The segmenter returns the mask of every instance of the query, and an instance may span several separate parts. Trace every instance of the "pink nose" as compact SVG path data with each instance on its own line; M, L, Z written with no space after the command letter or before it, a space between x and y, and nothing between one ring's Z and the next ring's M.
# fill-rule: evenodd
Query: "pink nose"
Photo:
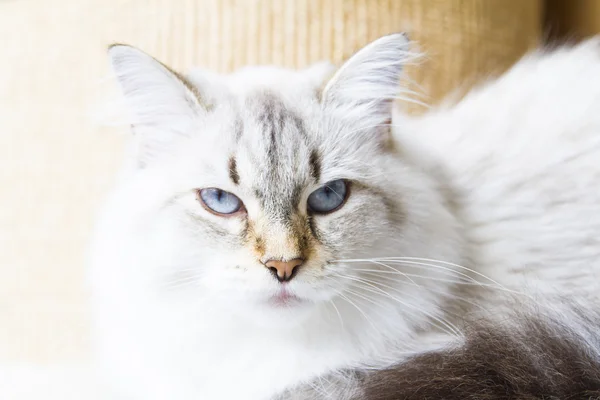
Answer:
M285 282L291 280L296 274L302 264L304 260L297 258L289 261L273 260L273 259L266 262L264 264L280 282Z

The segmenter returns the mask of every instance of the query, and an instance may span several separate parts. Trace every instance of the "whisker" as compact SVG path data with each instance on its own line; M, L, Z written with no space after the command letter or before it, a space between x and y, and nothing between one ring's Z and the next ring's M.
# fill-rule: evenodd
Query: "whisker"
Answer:
M389 262L410 265L423 266L430 267L454 273L465 277L477 284L483 284L475 279L471 276L449 268L429 263L424 263L419 261L436 262L465 270L483 278L491 282L497 286L497 288L505 291L511 293L527 296L526 294L506 288L501 284L489 277L479 272L464 266L457 264L440 260L415 257L381 257L383 258L365 259L338 260L344 262L369 262L375 260L381 260Z
M337 294L343 299L356 308L359 312L371 325L376 331L377 329L377 327L376 326L368 316L353 302L346 296L342 293Z
M328 394L327 392L324 392L322 388L317 387L317 384L312 382L307 382L307 383L315 392L321 396L325 396L322 398L327 398Z
M374 263L378 265L384 266L384 267L388 268L393 271L401 274L411 281L415 286L420 287L420 285L419 285L406 274L404 272L397 270L390 266L384 263L377 261L371 261Z
M401 96L396 96L391 98L392 100L404 102L419 105L429 109L431 108L431 105L429 104L414 98L405 97Z
M419 261L434 262L450 266L461 269L479 276L492 282L500 287L504 287L502 285L491 278L477 271L462 265L457 264L440 260L431 259L427 258L413 257L393 257L389 259L397 259L402 261L406 261L406 260L410 261L412 260Z
M418 286L422 289L448 297L458 300L462 301L475 307L485 312L485 309L481 305L476 303L472 301L457 295L456 294L438 290L427 286ZM369 280L371 282L385 286L393 290L401 293L406 296L417 298L409 295L407 293L401 292L399 288L395 288L391 286L389 286L377 281ZM395 279L395 282L410 284L409 282L399 279ZM448 313L461 319L462 315L457 315L457 314L446 311ZM389 272L387 271L376 271L377 273L382 272ZM386 279L390 279L387 276Z
M198 282L198 277L194 276L189 276L187 277L170 280L161 285L162 286L169 289L173 288L177 288L188 285Z
M339 277L348 279L368 285L377 290L375 291L371 290L367 288L363 288L363 289L374 293L378 293L382 294L395 301L405 306L423 313L424 314L443 325L449 329L448 333L452 333L455 337L456 336L460 337L460 331L457 327L450 323L441 319L426 311L418 308L414 305L405 302L393 296L389 293L363 279L349 276L339 275ZM377 282L375 282L379 285L394 289L393 287Z
M522 292L507 288L494 280L479 272L463 266L456 264L439 260L414 257L381 257L383 258L365 259L336 260L333 262L351 262L349 263L368 262L373 263L373 260L384 260L391 263L400 264L407 266L424 267L429 267L452 273L467 278L475 285L505 292L525 297L533 301L533 298L529 295ZM488 284L478 281L473 277L459 271L446 267L429 263L424 263L416 260L424 260L448 265L463 269L487 280L493 284ZM459 284L466 285L467 283L456 282Z
M363 294L357 292L353 290L349 289L345 289L346 292L351 294L372 304L379 307L381 306L381 304ZM370 291L369 289L363 288L357 286L356 288L358 289ZM376 329L377 329L375 325L372 322L372 326ZM435 326L443 330L443 328L436 325L433 326ZM412 315L416 315L418 314L412 313L409 314ZM384 315L383 313L379 313L380 315ZM406 312L409 310L403 310ZM451 333L446 331L446 332L450 334Z
M339 318L342 329L343 331L344 327L344 324L343 319L340 312L338 308L333 300L330 300L329 302L332 306L337 314Z
M423 300L422 298L403 292L398 288L376 281L363 278L358 278L363 281L368 282L385 287L394 291L398 292L402 295L417 300ZM427 314L430 318L437 319L437 317L423 311L424 310L417 309L422 312ZM401 301L396 298L392 296L387 292L382 291L396 301ZM460 330L455 326L451 324L453 328L460 332ZM459 318L460 316L453 313L449 314ZM440 323L444 324L443 320L438 320ZM376 289L381 290L380 287ZM369 286L374 286L373 284ZM422 288L421 286L418 287ZM406 283L408 282L403 282Z
M446 283L457 284L462 284L466 285L473 284L480 284L478 283L469 282L462 280L454 280L415 274L400 272L396 273L392 271L373 270L365 269L353 269L353 271L361 272L374 275L378 274L387 275L386 278L389 279L398 278L398 277L389 275L399 275L399 277L413 278L418 278ZM410 279L411 282L416 286L422 287L414 282L414 280Z
M437 277L433 277L422 275L407 273L399 273L398 275L405 277L410 277L419 278L427 280L445 283L452 284L467 286L472 285L476 286L489 288L509 292L514 292L509 289L499 287L493 284L482 283L477 281L470 281L458 280L446 279ZM383 274L393 275L394 273L391 271L369 270L357 269L352 270L357 271L372 275ZM388 276L387 279L397 279L400 277ZM420 285L416 285L422 288L425 288ZM414 281L411 279L412 283Z
M388 262L407 265L411 265L429 267L453 273L464 277L474 282L479 282L472 277L466 274L459 271L454 270L450 268L428 263L418 262L411 258L407 260L403 260L402 257L394 258L388 258L361 259L343 260L339 261L346 262L370 262L372 263L376 261L381 260ZM478 274L493 282L494 281L486 277L482 274Z

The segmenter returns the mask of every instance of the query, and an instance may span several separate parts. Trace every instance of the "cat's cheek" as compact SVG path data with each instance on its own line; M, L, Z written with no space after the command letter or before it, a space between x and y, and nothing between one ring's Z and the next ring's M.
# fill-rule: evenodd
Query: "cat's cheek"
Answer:
M377 198L371 199L367 198L366 201L362 199L351 200L345 209L331 215L315 218L315 229L319 234L319 241L323 247L325 252L330 253L334 258L347 257L361 254L382 242L392 240L396 234L391 228L394 224L388 217L388 212L384 203Z

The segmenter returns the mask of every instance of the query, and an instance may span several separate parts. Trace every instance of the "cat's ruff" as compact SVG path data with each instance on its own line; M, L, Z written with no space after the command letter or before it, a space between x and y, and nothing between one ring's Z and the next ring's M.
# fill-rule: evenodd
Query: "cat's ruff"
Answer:
M527 56L503 76L470 92L459 104L439 107L420 117L406 116L399 107L392 118L392 100L412 96L397 85L403 63L414 58L404 35L389 35L365 47L336 72L325 63L298 72L270 67L247 68L227 77L201 71L183 78L141 51L122 45L111 47L110 57L127 106L134 135L131 157L99 218L90 258L98 361L110 389L129 400L267 399L300 397L304 391L284 392L303 383L311 398L351 387L343 396L350 397L362 390L352 385L354 374L330 375L336 371L366 371L397 363L408 355L442 347L449 341L460 341L463 316L484 310L500 312L507 307L506 296L536 298L550 294L577 295L590 307L598 304L600 263L600 167L600 46L598 40ZM317 214L307 208L307 198L329 182L342 179L348 182L347 199L332 212ZM229 216L212 212L201 205L198 189L215 188L238 197L244 205ZM280 283L265 265L271 260L301 260L292 280Z

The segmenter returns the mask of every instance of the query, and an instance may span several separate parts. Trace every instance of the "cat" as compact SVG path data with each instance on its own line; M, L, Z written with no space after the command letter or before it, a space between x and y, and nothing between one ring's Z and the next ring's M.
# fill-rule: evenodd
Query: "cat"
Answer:
M555 295L576 297L583 310L595 310L599 300L600 188L600 40L529 54L504 75L474 89L455 104L442 104L417 117L404 113L394 100L411 100L414 94L399 84L403 66L417 57L404 34L392 34L370 43L337 69L325 62L298 71L274 67L247 67L227 76L199 70L184 76L139 50L126 45L112 45L108 54L124 99L133 133L131 152L98 220L90 253L90 279L94 312L94 339L100 373L115 397L132 400L195 399L397 398L394 394L374 396L386 376L427 376L437 360L463 356L482 359L480 339L489 327L514 314L515 304L561 309L563 301L550 301ZM556 332L555 323L539 317L541 328L519 336L534 347L543 340L538 332ZM519 338L498 338L497 352L512 351ZM497 321L471 330L466 321L480 317ZM592 355L597 368L600 351Z

